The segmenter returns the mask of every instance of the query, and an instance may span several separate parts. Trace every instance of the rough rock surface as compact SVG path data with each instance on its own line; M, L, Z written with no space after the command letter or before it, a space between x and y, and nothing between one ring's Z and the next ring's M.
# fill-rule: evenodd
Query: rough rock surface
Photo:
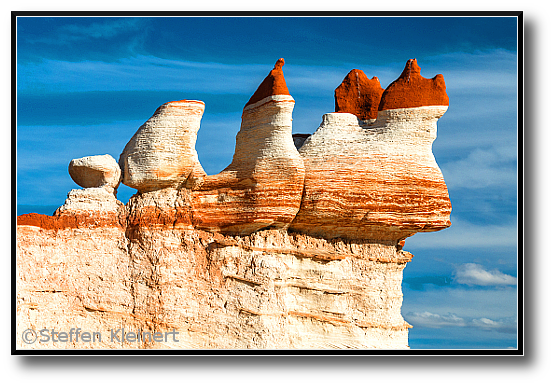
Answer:
M412 108L426 106L449 106L449 101L443 76L440 73L431 79L423 78L420 73L421 69L418 65L416 59L410 59L407 62L404 70L398 79L389 85L383 92L379 106L379 111L386 110L404 108Z
M226 349L271 348L408 348L408 327L400 315L402 270L412 256L389 245L351 243L340 240L329 241L277 230L262 231L242 238L175 227L137 227L124 229L116 227L87 227L50 230L34 226L20 226L18 230L19 243L27 246L20 250L18 258L18 348L221 348ZM73 327L80 327L84 331L101 333L102 342L39 342L30 347L21 340L21 333L30 327L38 331L44 328L68 332ZM110 332L123 328L127 331L178 331L178 341L138 342L110 340Z
M351 113L355 115L361 120L375 120L377 117L378 109L383 91L378 78L374 76L370 81L363 71L354 69L346 76L341 84L335 91L335 112Z
M431 147L436 134L436 121L445 111L447 107L431 106L412 109L400 109L381 112L375 124L368 128L352 114L342 113L331 113L324 115L322 124L299 150L304 160L306 170L304 193L300 210L290 226L291 230L328 238L341 237L356 239L383 240L402 239L421 231L435 231L448 227L451 208L446 185L432 153Z
M284 76L282 68L284 66L285 62L283 58L280 58L276 63L272 71L268 75L262 82L258 88L249 100L245 106L246 107L252 104L254 104L270 96L275 95L290 95Z
M64 205L52 216L33 214L17 216L17 348L22 349L59 348L182 348L217 349L408 348L408 324L402 319L402 271L413 255L402 250L405 238L419 231L435 231L449 226L450 201L442 176L430 149L437 132L436 121L446 112L448 101L441 76L429 81L421 77L415 60L409 61L401 77L383 92L377 117L368 119L364 108L374 111L375 97L370 105L350 101L343 106L355 106L355 110L325 114L320 128L312 135L291 135L293 102L281 72L284 61L280 59L245 107L232 163L218 175L207 176L200 166L194 145L204 103L185 101L166 103L137 131L120 156L124 183L139 190L124 206L105 185L88 187L98 168L82 169L77 181L87 188L70 192ZM27 329L66 332L65 340L24 343ZM339 94L354 97L366 88L345 81ZM72 327L97 337L94 341L67 339ZM137 339L139 334L170 333L170 340Z

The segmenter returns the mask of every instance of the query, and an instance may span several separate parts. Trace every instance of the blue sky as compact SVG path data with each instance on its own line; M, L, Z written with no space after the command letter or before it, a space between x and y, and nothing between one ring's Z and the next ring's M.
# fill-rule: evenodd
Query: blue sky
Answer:
M370 78L377 75L383 88L398 77L409 58L417 58L424 77L444 74L451 105L438 124L438 137L432 149L448 186L453 207L451 228L436 233L420 234L408 239L404 248L415 255L405 270L403 315L414 327L410 332L411 348L504 348L516 346L517 288L517 22L515 18L456 17L410 18L351 18L28 18L17 18L17 196L20 213L32 210L49 214L64 202L68 190L78 188L68 175L67 166L71 159L89 155L110 154L116 159L137 128L149 118L158 106L170 100L199 99L207 104L196 144L200 160L206 171L214 175L230 163L243 106L279 57L285 58L284 72L289 90L296 101L293 117L293 133L313 133L319 125L323 114L334 111L333 91L352 68L362 69ZM126 202L135 190L120 186L119 199Z

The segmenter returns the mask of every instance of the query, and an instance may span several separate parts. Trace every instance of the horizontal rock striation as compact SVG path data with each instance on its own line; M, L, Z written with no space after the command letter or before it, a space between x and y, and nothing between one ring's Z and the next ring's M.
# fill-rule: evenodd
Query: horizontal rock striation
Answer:
M120 157L119 162L123 175L122 182L126 185L136 189L141 192L163 188L171 186L177 187L187 180L193 170L202 170L195 147L200 122L205 108L203 101L182 100L181 101L169 102L159 107L151 118L141 126L125 147Z
M382 115L372 127L366 127L352 114L334 113L326 114L320 127L306 142L300 150L306 169L304 192L301 208L290 228L295 231L329 238L338 237L354 239L385 240L402 239L420 231L435 231L450 226L449 216L451 209L447 188L431 151L431 147L436 131L435 120L446 110L439 106L407 111L392 110ZM409 115L412 119L400 129L399 116Z
M449 226L450 203L447 189L431 150L437 134L437 120L447 111L448 101L442 76L423 79L415 59L408 62L400 77L383 91L377 78L369 79L359 70L352 70L335 92L336 112L326 114L315 134L292 134L292 113L295 102L289 92L282 70L284 62L281 58L245 105L232 163L217 175L206 175L199 162L194 143L204 108L203 102L185 100L163 104L125 146L118 164L109 156L94 156L70 161L69 173L81 189L71 190L65 203L51 216L28 214L17 217L17 348L22 349L61 348L277 349L408 348L408 325L402 317L402 271L413 255L402 250L404 239L417 232L436 231ZM68 332L72 327L102 335L100 341L52 341L29 344L22 341L24 330L45 328ZM179 333L166 341L109 339L113 331ZM115 198L119 181L138 190L125 206Z
M292 113L295 101L289 94L282 70L284 59L279 59L274 68L264 80L244 108L241 127L237 135L235 151L231 164L219 174L196 179L192 188L192 202L194 225L199 229L238 234L249 234L265 227L285 228L294 218L300 206L304 180L304 164L294 144L292 136Z
M64 229L56 232L32 226L20 226L18 230L19 243L27 245L18 255L18 348L98 348L265 349L408 348L408 325L400 315L402 271L410 255L391 246L331 241L274 230L261 231L246 237L235 237L195 230L164 228L142 228L129 239L122 229L109 227ZM102 342L52 342L36 343L31 347L21 341L21 332L32 327L69 331L72 327L101 332ZM175 330L179 341L111 341L109 332L121 329L128 331L167 332Z
M303 200L300 210L290 227L294 231L321 237L376 240L400 240L422 231L436 231L450 226L451 206L446 185L432 152L432 144L437 134L437 121L447 110L448 98L442 81L442 88L436 85L441 83L421 78L416 60L409 60L402 74L382 95L379 112L375 121L370 122L348 112L325 114L321 125L299 150L306 168ZM359 86L352 82L352 71L339 88L344 95L353 94L348 89L358 90ZM402 104L402 90L400 85L404 85L410 103ZM429 95L419 88L421 84L430 86Z

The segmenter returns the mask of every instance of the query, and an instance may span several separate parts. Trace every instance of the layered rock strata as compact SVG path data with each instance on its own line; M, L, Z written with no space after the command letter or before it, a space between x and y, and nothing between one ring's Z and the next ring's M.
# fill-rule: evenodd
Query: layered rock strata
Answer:
M248 234L266 227L285 228L294 218L300 206L304 181L304 164L294 144L292 136L292 113L295 102L288 92L282 69L285 60L280 59L245 106L243 110L241 127L236 137L235 152L231 164L217 175L195 178L192 187L192 202L194 225L199 229L238 234Z
M409 61L399 78L385 90L379 103L380 109L374 122L370 123L349 112L324 114L321 125L299 150L306 167L303 199L300 210L289 229L295 231L327 238L338 237L352 239L387 240L401 240L418 232L444 229L450 225L449 217L451 210L447 187L432 152L432 144L437 134L437 121L447 110L448 99L442 76L437 76L432 80L422 78L415 59ZM357 84L351 81L352 76L348 76L338 90L347 95L352 94L348 89L359 90ZM409 103L402 104L403 92L409 96Z
M184 101L166 103L139 129L120 156L122 182L139 190L125 206L113 196L119 182L117 163L105 156L88 157L70 162L70 175L83 189L70 191L65 204L52 216L30 214L17 217L17 348L22 349L59 348L303 349L364 348L408 349L408 324L402 319L402 271L413 255L402 250L404 238L417 232L439 230L449 225L450 204L442 176L430 148L436 136L436 121L446 110L448 102L442 78L422 79L415 60L408 61L405 71L384 93L377 83L354 69L336 90L338 112L325 114L320 128L312 135L292 135L292 110L294 106L282 72L284 62L281 58L245 106L232 163L218 175L208 176L201 167L194 146L204 106L202 102ZM68 332L73 328L92 334L95 340L51 340L28 343L23 340L26 330ZM137 339L157 333L169 334L170 339Z
M182 100L167 103L159 107L151 118L141 126L125 147L120 157L119 162L123 175L122 182L126 185L136 189L140 192L148 191L172 186L177 187L185 181L193 171L202 170L195 147L198 132L205 105L202 101Z
M23 246L18 255L18 299L17 344L20 349L49 348L103 348L260 349L408 348L408 325L400 315L402 271L410 255L391 246L319 239L278 230L261 231L245 237L234 237L213 233L169 227L144 227L125 230L114 227L65 228L55 231L33 226L18 226L18 242ZM101 341L48 341L27 345L20 338L28 327L38 331L44 329L68 332L72 327L87 332L100 332ZM112 332L178 332L177 338L160 342L111 339Z

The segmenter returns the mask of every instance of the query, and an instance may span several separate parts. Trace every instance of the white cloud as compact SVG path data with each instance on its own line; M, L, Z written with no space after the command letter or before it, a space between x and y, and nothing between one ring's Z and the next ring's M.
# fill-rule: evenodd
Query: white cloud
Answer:
M505 318L497 320L492 320L488 318L480 318L476 319L472 319L469 323L469 325L480 329L488 331L493 330L500 332L513 333L517 333L517 320L514 318Z
M424 328L431 328L435 329L447 327L458 327L475 328L480 330L501 332L506 333L517 333L517 321L514 317L504 318L493 320L485 317L475 318L461 317L452 313L448 313L443 315L426 311L424 312L412 312L405 315L406 320L415 327Z
M430 328L439 328L447 326L466 326L466 323L464 319L459 317L454 314L448 314L445 316L426 311L424 312L414 312L406 315L406 319L415 326L422 326Z
M473 263L467 263L457 267L454 277L454 279L457 283L461 284L485 286L498 286L517 285L517 279L510 275L505 274L496 269L490 271L485 269L483 266Z
M440 287L435 286L428 286L424 291L412 290L408 287L403 289L404 295L402 310L403 315L409 315L416 312L428 311L435 314L444 315L454 314L469 322L474 319L487 318L493 320L502 320L515 316L518 311L517 299L518 293L516 286L447 286Z

